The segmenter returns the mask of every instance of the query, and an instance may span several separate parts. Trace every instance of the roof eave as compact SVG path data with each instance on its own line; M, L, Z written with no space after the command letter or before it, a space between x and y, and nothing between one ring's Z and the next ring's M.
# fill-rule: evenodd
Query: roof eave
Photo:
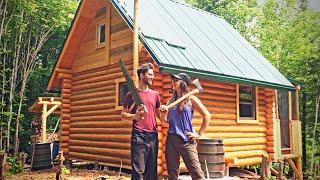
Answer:
M170 65L165 64L161 64L160 66L160 70L161 72L172 73L178 73L183 72L188 74L191 76L204 79L221 81L233 83L248 84L256 86L270 88L275 89L279 89L292 91L295 90L294 86L289 86L278 84L261 81L254 80L250 79L247 79L225 75L208 72L200 70L192 69L181 67Z

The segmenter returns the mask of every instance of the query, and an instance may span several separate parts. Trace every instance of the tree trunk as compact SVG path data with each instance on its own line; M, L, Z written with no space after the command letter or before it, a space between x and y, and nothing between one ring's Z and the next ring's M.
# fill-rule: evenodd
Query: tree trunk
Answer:
M313 132L312 146L311 155L310 173L313 173L314 159L315 149L316 133L317 129L318 117L319 110L320 98L320 94L317 98L316 96L316 105L315 118Z
M19 147L19 137L20 121L21 111L24 99L25 90L26 86L26 80L23 80L21 89L20 94L20 98L18 110L16 121L15 135L14 138L14 156L17 156L18 155Z
M6 59L7 55L5 52L3 55L3 61L2 66L3 64L2 70L3 74L2 81L2 89L1 93L2 91L1 104L1 116L0 133L1 133L0 136L0 150L4 149L3 148L3 127L2 122L4 122L4 107L5 107L4 105L5 101L4 101L5 96L5 92L6 76L5 72L6 66ZM6 51L6 46L4 43L4 51Z
M6 0L5 2L2 0L0 6L2 10L1 11L0 15L2 16L0 31L0 43L1 45L3 35L5 31L5 25L4 27L5 23L5 22L7 11L7 3L8 5L7 1L9 0ZM5 4L3 5L3 1ZM3 10L2 8L4 6Z
M15 54L13 60L13 65L12 69L10 86L9 105L9 117L7 127L7 152L9 152L10 148L10 133L11 125L13 110L13 103L16 87L17 78L18 68L20 56L21 47L22 39L22 32L19 30L17 34L18 34L18 38L19 37L17 42L15 42ZM22 20L24 16L24 12L21 12L21 18Z

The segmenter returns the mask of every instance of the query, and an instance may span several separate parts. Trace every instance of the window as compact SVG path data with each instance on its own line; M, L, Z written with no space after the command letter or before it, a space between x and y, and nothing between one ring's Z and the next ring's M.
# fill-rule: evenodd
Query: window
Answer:
M106 40L106 32L105 34L106 30L106 24L99 24L98 29L98 39L97 37L98 42L98 46L104 44L105 44Z
M118 78L120 79L115 79L116 87L115 105L115 109L120 110L122 110L124 102L125 97L126 95L129 91L128 87L126 83L125 78Z
M120 88L119 89L118 106L123 106L125 97L129 91L128 87L126 83L127 82L120 82L119 85Z
M257 100L258 94L258 88L253 86L243 85L237 85L237 122L242 123L258 123L258 98Z

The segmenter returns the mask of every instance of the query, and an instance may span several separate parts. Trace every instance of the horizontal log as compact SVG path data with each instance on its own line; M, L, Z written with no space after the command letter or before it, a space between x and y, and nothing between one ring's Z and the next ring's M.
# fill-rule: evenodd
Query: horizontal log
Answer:
M68 148L69 144L70 143L66 143L60 142L60 147L63 148Z
M266 130L266 128L262 126L252 126L246 125L242 126L238 125L240 126L214 126L216 127L211 126L207 127L206 132L265 132Z
M266 143L267 147L274 147L275 143L274 145L274 141L267 141Z
M238 132L240 133L234 132L220 132L222 133L215 132L213 133L207 132L202 136L205 138L250 138L261 137L265 137L265 134L263 133L254 133Z
M257 156L261 156L263 155L267 156L267 152L263 150L252 150L248 151L241 151L229 152L225 152L225 156L227 157L236 158L245 158Z
M63 82L62 85L63 88L67 89L71 89L72 85L69 83Z
M202 80L200 80L200 84L204 87L220 88L222 89L235 90L236 88L235 84L227 83L220 83L212 81Z
M125 165L131 165L131 159L129 158L120 158L112 156L107 156L99 155L84 153L74 152L70 151L69 154L69 155L71 159L75 159L83 161L89 161L96 162L98 160L102 163L110 163L119 164L120 167L120 165L122 160L122 164Z
M63 131L68 131L70 127L70 125L68 124L63 124L62 123L61 128Z
M108 104L91 104L87 105L73 106L71 108L72 112L90 111L97 110L108 109L116 107L114 106L116 105L110 103Z
M215 101L217 100L234 103L236 102L236 98L231 96L225 96L217 94L204 93L196 96L198 97L202 100L205 101L203 100L210 101Z
M69 141L70 146L76 146L93 147L102 148L117 149L121 149L130 150L131 146L130 143L112 142L105 141L107 142L97 141L81 140L77 140L71 139Z
M71 134L131 134L131 129L129 128L77 128L71 127L69 131L70 131Z
M71 94L71 89L67 89L62 87L61 92L67 94Z
M118 115L109 115L93 116L77 117L71 117L71 121L74 122L92 121L118 121L116 120L120 121L121 120L121 116L120 114Z
M86 94L98 92L102 92L107 91L115 90L115 86L113 85L109 85L111 86L106 86L90 89L74 90L72 92L72 96L74 96Z
M55 68L55 72L56 71L59 73L71 74L73 72L69 69L57 68Z
M92 93L88 93L79 95L73 95L71 98L72 101L76 101L81 100L94 98L101 97L113 96L114 98L116 91L115 93L115 88L114 90L104 91L96 92Z
M102 87L101 84L109 84L114 83L115 85L114 79L120 78L123 77L123 73L120 71L115 73L101 76L96 77L93 79L87 79L80 82L74 82L72 85L72 90L76 90L88 88L93 87Z
M225 120L211 119L209 122L209 126L214 126L221 125L223 126L228 125L232 126L233 125L237 125L237 124L236 120ZM198 118L194 118L192 121L192 124L195 125L201 125L201 124L203 120Z
M207 106L218 107L223 107L232 108L236 108L236 103L234 102L229 102L217 100L202 100L203 104Z
M266 136L267 141L274 141L274 137L272 136Z
M72 74L60 73L58 74L58 78L63 79L72 79Z
M70 134L70 139L81 140L101 141L116 142L121 142L130 143L131 141L131 135L122 135L124 134L114 135L116 134L111 135L93 134L89 136L86 134Z
M113 86L115 90L115 85L116 85L114 81L112 80L114 79L110 79L108 80L104 80L100 82L93 83L89 83L80 85L73 85L71 89L73 91L86 91L84 90L99 88L104 87Z
M208 106L207 108L210 113L224 113L228 114L226 113L232 114L236 114L236 108L219 107L216 107Z
M130 150L117 149L101 148L91 147L75 146L69 145L69 150L70 152L74 152L90 154L94 154L104 156L116 157L121 158L126 158L130 159L131 157L130 153L131 154Z
M63 98L61 101L62 104L70 104L71 100L70 102L70 99Z
M72 84L72 79L62 79L64 80L61 82L66 83Z
M71 105L69 104L62 104L61 107L63 109L70 109Z
M65 99L70 99L71 95L72 94L62 93L62 98Z
M70 119L71 115L66 113L62 113L64 114L61 114L61 118L64 120L66 120Z
M94 110L90 111L72 112L72 116L73 118L78 117L96 116L111 115L118 115L122 112L117 111L113 109L104 109L102 110Z
M274 147L266 147L266 151L269 153L275 153L275 151Z
M61 119L61 122L59 122L63 125L69 125L70 123L70 119Z
M243 166L252 165L261 164L262 160L262 158L260 157L249 157L251 158L247 158L239 159L235 158L234 163L235 166Z
M61 113L65 114L63 113L67 114L70 114L71 110L70 112L70 109L61 109Z
M273 136L273 129L271 128L267 129L266 130L266 135L269 136Z
M71 122L72 128L118 128L116 127L122 128L126 128L131 129L132 127L132 122L128 121L104 121L100 122L94 121L89 122L84 121L82 122Z
M61 135L64 136L69 136L70 132L68 131L61 131Z
M266 138L262 137L258 137L256 138L237 138L227 139L223 139L223 142L225 146L229 146L242 145L250 145L265 144L266 142Z
M266 149L266 145L246 145L244 146L225 146L224 149L225 152L243 151L256 150L262 150Z
M80 105L98 104L102 104L107 102L111 103L109 102L115 102L115 97L111 96L112 97L100 97L89 99L84 100L74 101L71 102L71 106L75 105L79 106Z
M68 143L69 139L69 136L61 136L60 139L61 142L64 143Z
M76 73L74 74L73 78L73 82L90 79L91 78L93 78L104 75L116 72L120 72L120 69L118 64L116 62L115 64L99 67L100 68L91 69L87 71ZM125 64L127 69L130 71L132 71L132 62L130 61L124 61Z

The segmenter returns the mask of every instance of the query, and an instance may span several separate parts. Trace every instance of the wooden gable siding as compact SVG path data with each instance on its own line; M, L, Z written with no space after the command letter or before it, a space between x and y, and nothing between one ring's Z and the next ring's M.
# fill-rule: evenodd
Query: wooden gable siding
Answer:
M106 7L106 12L93 20L90 25L88 32L84 40L80 50L77 55L75 62L71 70L76 73L92 69L97 68L111 64L118 63L120 58L124 59L128 59L132 58L132 41L133 37L131 29L127 25L123 20L116 10L110 3L109 1L104 1L105 3L101 5L100 9ZM97 29L97 25L102 22L106 23L106 45L98 49L96 43Z

